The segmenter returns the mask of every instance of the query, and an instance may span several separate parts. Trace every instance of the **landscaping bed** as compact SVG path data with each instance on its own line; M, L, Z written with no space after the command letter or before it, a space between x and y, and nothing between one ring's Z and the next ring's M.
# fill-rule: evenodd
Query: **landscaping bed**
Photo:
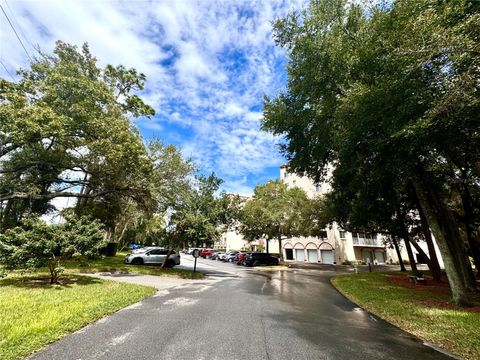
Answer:
M459 307L451 303L448 285L445 281L440 284L435 284L428 276L425 284L415 284L410 282L407 274L403 273L361 273L335 276L332 280L333 285L348 298L360 306L400 328L466 359L480 359L480 306L465 308Z
M43 273L39 273L31 276L10 275L4 279L0 280L0 360L10 360L22 358L69 333L79 329L100 318L154 294L155 289L150 287L102 280L96 278L70 275L60 278L60 284L50 285L48 275Z

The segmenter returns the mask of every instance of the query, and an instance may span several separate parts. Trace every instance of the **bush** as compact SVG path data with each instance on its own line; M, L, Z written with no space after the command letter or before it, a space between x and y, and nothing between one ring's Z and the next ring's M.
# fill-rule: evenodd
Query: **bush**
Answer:
M105 245L103 238L103 227L98 221L92 221L85 217L77 218L67 215L65 224L48 224L34 217L29 217L19 226L7 230L4 234L0 234L0 264L9 270L18 269L24 271L35 271L39 268L47 266L50 272L50 283L57 283L60 275L64 270L61 265L61 261L72 258L78 259L82 256L93 258L98 255L99 249Z
M342 265L352 265L352 261L348 260L346 260L342 262Z

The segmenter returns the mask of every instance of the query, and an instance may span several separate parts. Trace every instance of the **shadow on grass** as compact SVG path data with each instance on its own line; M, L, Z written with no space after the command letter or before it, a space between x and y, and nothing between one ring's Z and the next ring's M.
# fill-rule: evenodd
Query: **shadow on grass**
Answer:
M60 289L65 288L69 288L73 285L82 285L80 286L88 285L97 284L102 282L102 280L93 277L83 276L77 276L67 275L60 277L58 283L54 284L50 284L50 278L48 275L36 274L34 275L28 275L20 276L16 275L9 277L0 280L0 287L5 286L12 286L20 288L46 288L44 289L51 288Z

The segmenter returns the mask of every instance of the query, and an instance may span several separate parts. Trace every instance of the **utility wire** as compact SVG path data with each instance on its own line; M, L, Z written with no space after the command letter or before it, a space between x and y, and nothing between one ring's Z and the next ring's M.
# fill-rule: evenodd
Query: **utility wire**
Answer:
M24 40L29 44L31 48L35 49L35 47L30 41L23 31L21 26L19 22L15 16L13 11L10 7L7 1L8 0L4 0L4 2L12 18L13 22L14 23L18 26L17 27L22 35Z
M25 47L16 30L9 18L2 5L0 3L0 8L5 16L15 34L22 47L27 55L31 62L33 62L33 61L30 55Z
M0 63L5 70L12 80L14 83L15 81L15 79L14 78L7 68L4 63L0 60Z

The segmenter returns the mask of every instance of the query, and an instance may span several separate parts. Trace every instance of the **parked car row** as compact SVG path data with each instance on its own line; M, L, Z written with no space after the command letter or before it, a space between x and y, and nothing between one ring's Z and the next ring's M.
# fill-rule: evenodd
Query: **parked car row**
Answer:
M226 252L214 252L206 258L213 260L217 260L225 262L229 262L234 263L238 265L249 266L270 266L279 264L279 259L266 253L254 252L249 252L230 251Z

